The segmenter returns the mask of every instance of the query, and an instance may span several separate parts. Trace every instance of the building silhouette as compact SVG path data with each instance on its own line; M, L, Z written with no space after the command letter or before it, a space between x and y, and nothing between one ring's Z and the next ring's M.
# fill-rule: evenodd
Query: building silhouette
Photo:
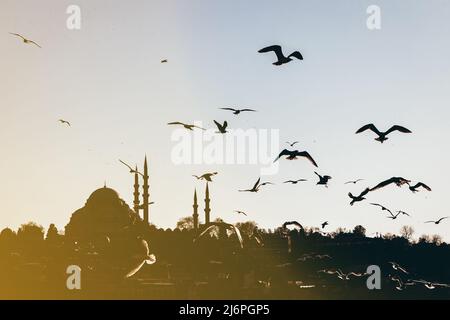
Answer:
M144 211L143 212L143 220L146 224L150 224L149 215L149 203L150 199L149 192L149 180L148 169L147 158L145 155L144 164L144 170L143 174L138 173L137 165L134 174L134 191L133 195L134 195L133 207L135 212L139 215L140 210ZM143 177L143 181L142 205L139 199L139 178L140 174Z

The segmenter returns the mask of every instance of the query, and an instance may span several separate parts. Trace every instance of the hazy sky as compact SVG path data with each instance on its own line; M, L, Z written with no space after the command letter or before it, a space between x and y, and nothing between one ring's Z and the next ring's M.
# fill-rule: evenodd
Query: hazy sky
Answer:
M220 217L233 223L244 219L232 210L243 210L262 227L272 228L294 219L308 226L316 226L328 219L330 230L363 224L369 232L398 232L402 225L412 225L416 231L415 236L438 233L450 241L450 220L436 226L423 221L450 215L448 179L449 174L450 28L450 1L420 1L255 1L183 1L51 0L41 1L1 0L0 5L0 109L0 178L0 227L17 227L26 221L35 221L46 227L53 222L62 230L73 211L83 206L90 193L107 182L131 206L133 178L117 159L142 165L144 154L149 158L151 200L156 202L150 213L151 222L163 227L174 227L179 217L191 214L194 186L203 200L204 185L190 176L212 170L220 172L211 186L212 218ZM260 165L175 165L171 159L173 127L165 125L170 121L202 121L204 126L213 127L212 119L229 122L231 128L279 129L281 145L287 140L300 140L299 148L309 151L319 164L319 172L333 176L328 189L316 185L312 165L304 160L282 161L279 174L264 178L278 183L256 194L238 193L238 189L250 187L260 174ZM369 200L350 207L347 193L360 191L392 176L401 176L429 184L434 191L413 194L406 188L391 187L369 194ZM412 134L393 133L383 146L375 141L372 133L353 134L359 127L371 121L384 130L397 123L412 129ZM256 53L261 47L280 43L286 52L300 50L305 58L280 67L273 67L274 55ZM73 4L81 6L82 30L68 30L66 8ZM371 3L381 7L381 30L368 30L366 9ZM379 202L393 209L408 211L413 218L402 216L393 222L368 202ZM258 112L235 116L217 108L234 105L255 108ZM7 32L18 32L40 43L43 49L23 44ZM280 183L292 178L309 178L308 182L292 186ZM345 181L358 178L367 179L358 185L343 185ZM71 128L58 124L59 117L72 122ZM165 57L170 63L160 64Z

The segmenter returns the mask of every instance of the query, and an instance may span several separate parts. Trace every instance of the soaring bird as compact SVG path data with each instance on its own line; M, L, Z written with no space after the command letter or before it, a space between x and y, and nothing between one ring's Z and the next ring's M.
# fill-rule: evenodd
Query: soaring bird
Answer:
M295 144L299 143L299 141L289 142L288 140L286 143L290 145L292 147L294 147Z
M411 181L401 177L393 177L391 178L386 180L380 183L374 187L370 189L370 191L374 191L378 189L382 188L390 184L394 183L398 186L400 187L404 184L408 184Z
M62 124L65 124L70 127L71 125L71 123L63 119L62 119L57 120Z
M239 190L239 192L258 192L260 187L260 182L261 178L259 178L251 189L243 190Z
M328 221L326 221L321 224L322 229L323 229L328 225L329 225Z
M232 114L238 115L242 112L256 112L256 110L247 108L243 109L238 109L232 108L226 107L228 108L221 108L219 109L231 111L234 113Z
M405 289L406 287L407 286L411 286L416 284L410 280L408 280L405 282L400 278L395 276L389 275L389 279L397 283L396 288L396 289L401 291Z
M391 265L394 270L401 271L402 273L409 274L409 273L405 268L401 266L396 262L390 261L391 262L387 262L390 264L391 264Z
M128 167L130 173L134 173L132 174L136 173L142 176L145 176L137 170L137 167L134 169L129 165L123 161L119 159L119 163L120 162L127 167Z
M243 214L241 215L247 216L247 214L245 212L238 210L233 211L239 214Z
M135 257L138 262L136 266L129 272L127 273L125 277L127 278L132 276L140 270L144 264L153 264L156 262L156 258L154 254L150 254L148 244L145 240L142 239L141 242L142 250L143 252Z
M298 158L296 157L304 157L308 159L315 167L318 167L317 163L315 161L310 154L306 151L301 151L295 150L289 151L291 150L283 149L278 156L274 161L275 162L283 156L286 156L286 159L289 160L294 160Z
M433 223L437 225L438 224L443 220L450 217L448 217L447 215L447 217L443 217L438 220L434 221L427 221L424 223Z
M199 180L205 180L209 182L212 182L212 176L219 174L217 173L219 172L213 172L209 173L206 173L200 176L194 175L192 176L198 179Z
M292 61L292 57L294 57L300 60L303 60L303 57L299 51L295 51L293 52L288 56L287 57L283 54L281 46L277 45L273 45L261 49L257 52L262 53L264 53L273 51L276 55L278 60L272 64L278 66L289 62Z
M348 196L352 199L350 203L351 207L356 202L362 201L366 199L364 196L368 194L367 193L371 190L368 188L367 188L363 191L357 196L352 195L351 191L350 193L349 191Z
M319 270L318 273L322 273L331 274L331 275L336 274L339 279L344 280L350 280L350 276L360 277L368 274L366 273L360 273L354 272L344 273L342 270L338 269L334 270L336 269L329 270L323 269L325 270Z
M396 212L398 213L395 215L391 213L391 215L389 216L386 217L393 220L397 219L397 218L400 214L400 212Z
M187 124L180 122L171 122L167 124L170 125L180 125L187 129L192 131L194 129L192 128L197 128L203 130L207 130L205 129L200 127L192 124Z
M222 133L223 134L227 133L226 129L228 125L227 121L224 121L223 125L218 122L215 119L214 122L218 129L219 130L218 133Z
M374 139L379 142L382 143L387 140L388 140L387 135L393 131L397 131L405 133L410 133L412 132L408 129L404 127L397 125L392 126L391 128L384 132L380 132L375 126L374 124L367 124L356 131L356 134L369 130L373 131L378 137Z
M306 179L299 179L297 180L288 180L283 183L287 183L296 184L299 182L303 182L308 180Z
M319 177L319 181L315 184L318 185L326 185L324 186L328 187L328 181L333 178L332 177L328 175L321 176L321 175L314 171L315 174Z
M411 280L412 282L417 283L423 284L426 288L432 290L432 289L436 289L437 287L441 287L450 288L450 285L448 284L436 283L424 280L420 279L422 280Z
M167 59L163 59L162 61L161 59L161 63L166 63L169 61Z
M388 211L392 216L392 211L384 206L380 204L376 203L369 203L372 205L380 207L382 210L383 211Z
M430 187L425 184L421 182L416 183L414 186L411 186L408 182L409 188L413 193L420 191L418 190L417 189L421 187L428 191L432 191Z
M26 38L21 35L16 33L11 33L10 31L10 34L21 38L23 42L23 43L28 44L33 44L40 48L42 47L34 41Z
M363 181L365 179L358 179L356 180L348 181L343 184L348 184L352 183L355 184L359 182L359 181Z
M401 210L396 212L399 214L405 215L410 217L410 215L406 212Z

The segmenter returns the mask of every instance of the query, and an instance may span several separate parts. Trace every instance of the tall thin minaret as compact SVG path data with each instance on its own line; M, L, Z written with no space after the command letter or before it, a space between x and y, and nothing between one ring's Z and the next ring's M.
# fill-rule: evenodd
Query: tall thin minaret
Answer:
M204 208L205 214L205 226L208 226L210 223L210 213L211 211L210 206L210 202L209 189L208 182L206 183L205 200L205 210Z
M139 213L140 206L139 195L139 177L137 167L136 165L135 171L134 182L135 180L134 187L134 194L133 192L134 198L133 204L134 206L134 210L138 215Z
M193 218L194 230L197 231L198 231L199 225L198 216L199 218L198 212L197 195L196 190L195 188L194 196L193 213Z
M149 223L149 190L148 192L149 187L148 182L149 178L148 174L147 157L145 156L144 164L143 183L143 218L144 222Z

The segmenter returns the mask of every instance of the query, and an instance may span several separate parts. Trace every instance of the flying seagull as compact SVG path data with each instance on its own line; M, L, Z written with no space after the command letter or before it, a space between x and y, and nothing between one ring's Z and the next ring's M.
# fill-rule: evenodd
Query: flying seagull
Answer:
M295 144L299 143L299 141L289 142L288 140L286 143L290 145L292 147L294 147Z
M389 279L397 283L396 288L398 290L403 290L407 287L405 286L411 286L416 284L408 279L407 282L403 282L399 277L394 277L396 276L389 275Z
M289 160L294 160L298 158L296 157L304 157L308 159L315 167L318 167L317 163L315 161L310 154L306 151L301 151L295 150L289 151L291 150L283 149L278 156L274 161L275 162L283 156L286 156L286 159Z
M424 280L420 279L422 280L411 280L412 282L417 283L423 284L426 288L432 290L432 289L436 289L437 287L441 287L450 288L450 285L448 284L436 283Z
M327 225L329 225L328 221L323 222L321 225L323 230Z
M450 217L448 217L447 215L447 217L443 217L438 220L434 221L427 221L424 223L433 223L437 225L438 224L443 220Z
M339 269L335 270L329 270L323 269L325 270L319 270L318 273L324 273L332 275L335 274L337 275L339 279L344 280L350 280L350 276L360 277L366 275L367 275L367 273L363 273L351 272L347 273L341 272L343 271Z
M397 125L392 126L391 128L384 132L380 132L375 126L374 124L367 124L356 131L356 134L369 130L373 131L378 137L374 139L379 142L382 143L387 140L388 140L387 135L393 131L397 131L405 133L410 133L412 132L408 129L404 127Z
M397 219L397 218L400 214L400 212L396 212L398 213L395 215L391 213L391 215L389 216L386 217L389 218L393 220Z
M251 189L243 190L239 190L239 192L257 192L259 191L260 183L261 178L259 178Z
M125 277L128 278L132 276L136 273L142 268L144 264L153 264L156 262L156 258L154 254L150 254L148 244L143 238L141 242L143 251L141 255L135 256L138 261L138 262L137 266L133 268L130 272L127 273Z
M299 182L303 182L308 180L306 179L299 179L297 180L288 180L283 183L287 183L296 184Z
M359 181L363 181L365 179L356 179L358 180L354 180L346 182L343 184L348 184L352 183L355 184L359 182Z
M223 134L227 133L226 129L228 125L227 121L224 121L223 125L218 122L215 119L214 122L218 129L219 130L218 133L222 133Z
M207 130L205 129L200 127L192 124L187 124L180 122L171 122L167 124L170 125L180 125L187 129L192 131L194 129L192 128L197 128L203 130Z
M242 112L256 112L256 110L252 109L245 108L245 109L226 108L221 108L219 109L231 111L234 113L232 114L238 115Z
M362 201L366 199L364 196L368 194L367 193L371 190L368 188L367 188L363 191L357 196L352 195L351 191L350 193L349 191L348 196L352 199L350 203L351 207L356 202Z
M408 182L409 188L413 193L420 191L418 190L417 189L421 187L428 191L432 191L430 187L425 184L421 182L416 183L414 186L411 186Z
M137 170L137 167L134 169L129 165L123 161L119 159L119 163L120 162L126 166L130 171L128 172L135 174L133 173L138 173L139 175L144 176L144 175Z
M245 212L238 210L233 211L239 214L243 214L241 215L247 216L247 214Z
M58 121L62 124L65 124L70 127L71 125L71 123L70 122L63 119L59 119Z
M391 264L392 268L395 270L400 271L406 274L410 274L409 273L405 268L401 266L396 262L391 261L387 263Z
M410 217L410 215L406 212L401 210L396 212L399 214L405 215Z
M391 178L386 180L380 183L374 187L370 189L370 191L374 191L378 189L382 188L390 184L394 183L398 186L400 187L404 184L407 184L411 181L401 177L393 177Z
M212 176L219 174L217 173L219 172L213 172L209 173L206 173L200 176L194 175L192 176L198 179L199 180L205 180L209 182L212 182Z
M21 38L23 42L23 43L28 44L33 44L40 48L42 47L34 41L31 40L26 38L21 35L16 33L11 33L10 31L10 34Z
M163 59L162 61L161 59L161 63L166 63L169 61L167 59Z
M303 60L303 57L299 51L295 51L293 52L288 56L287 57L283 54L281 46L277 45L273 45L261 49L257 52L262 53L264 53L273 51L276 55L278 60L272 64L278 66L289 62L292 61L292 57L294 57L300 60Z
M372 205L380 207L382 210L383 211L388 211L392 216L392 211L389 209L380 204L376 203L369 203Z
M315 184L318 185L326 185L324 186L328 187L328 181L333 178L332 177L328 175L321 176L321 175L314 171L315 174L319 177L319 181Z

